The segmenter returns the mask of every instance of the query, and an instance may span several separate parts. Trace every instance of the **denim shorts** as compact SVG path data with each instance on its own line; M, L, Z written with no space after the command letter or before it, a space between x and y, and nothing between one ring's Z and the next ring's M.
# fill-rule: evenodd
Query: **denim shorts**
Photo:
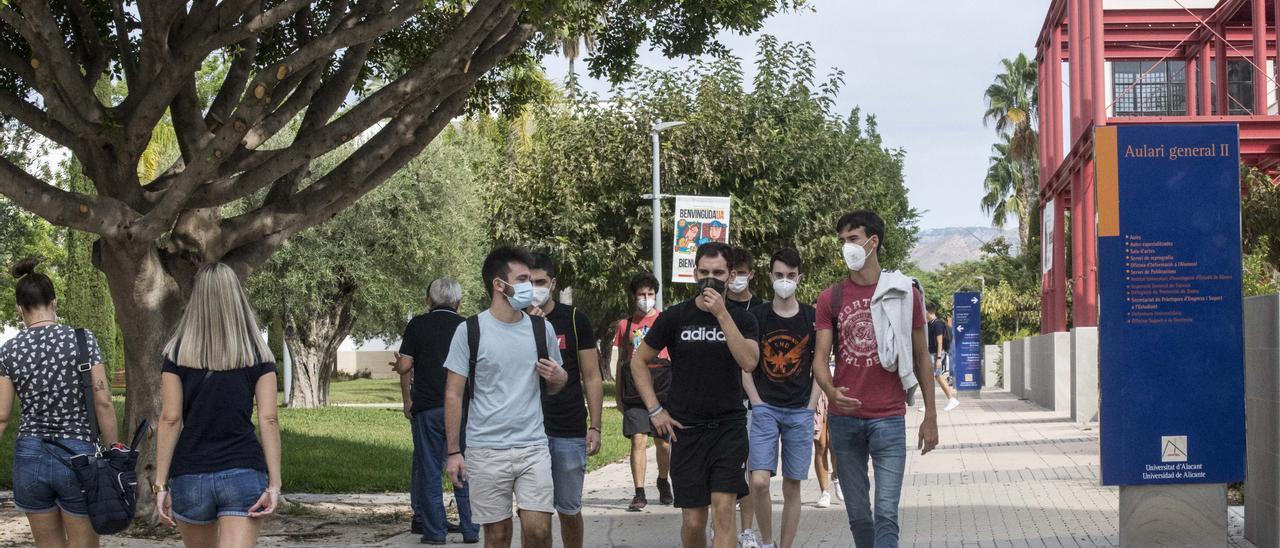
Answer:
M170 485L174 518L184 522L197 525L209 524L224 516L247 517L250 510L267 488L267 476L265 472L244 468L235 468L211 473L185 474L171 478Z
M13 466L14 503L19 510L26 513L45 513L60 509L67 514L85 518L88 514L86 501L74 472L57 457L69 460L71 456L61 449L44 443L41 439L32 437L19 437L16 443ZM59 442L80 453L91 454L95 452L94 444L79 440L60 439Z
M554 487L554 505L557 513L564 515L578 515L581 511L583 490L587 461L587 447L585 438L570 438L548 437L552 468L552 476Z
M785 408L762 404L752 407L752 429L750 433L750 446L749 471L769 471L771 475L776 475L781 451L783 478L802 481L807 479L813 452L814 411L806 407L796 408Z

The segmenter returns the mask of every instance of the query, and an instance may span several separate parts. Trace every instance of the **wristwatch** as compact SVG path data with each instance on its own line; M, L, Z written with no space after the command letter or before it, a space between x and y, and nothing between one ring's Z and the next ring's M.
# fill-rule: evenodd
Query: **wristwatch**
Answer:
M166 483L155 483L152 484L153 492L157 494L163 492L167 492L169 489Z

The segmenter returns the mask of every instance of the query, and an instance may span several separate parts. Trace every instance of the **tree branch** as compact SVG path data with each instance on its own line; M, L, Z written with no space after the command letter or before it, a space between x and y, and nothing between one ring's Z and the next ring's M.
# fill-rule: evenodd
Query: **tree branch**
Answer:
M34 105L6 91L0 90L0 113L13 117L23 124L45 137L56 143L75 150L79 141L80 137Z
M242 41L238 45L238 52L206 116L206 121L215 129L226 123L237 101L244 96L246 84L255 59L259 43L255 36ZM254 1L249 14L254 15L261 7L261 1Z
M120 60L127 81L134 82L140 82L138 59L129 37L129 30L123 0L112 0L112 8L115 31L118 44Z
M66 112L60 117L63 124L80 131L87 130L103 121L105 111L80 73L80 64L61 46L64 42L63 34L46 3L38 0L15 0L22 10L21 17L9 6L0 7L0 19L18 31L27 42L33 53L31 63L35 77L34 83L46 100L65 108Z
M516 11L510 7L510 0L489 0L478 3L459 26L441 43L454 45L436 49L423 64L373 94L321 129L300 135L292 145L283 150L246 155L245 160L235 165L243 171L221 171L219 180L204 186L193 196L193 202L208 207L253 193L316 157L351 139L381 119L390 116L407 102L426 95L443 97L471 84L503 57L524 43L531 33L530 28L519 35L514 35ZM479 55L477 61L468 61L465 53L485 41L493 41L492 36L503 37L501 41ZM462 71L469 68L473 71L441 77L450 70ZM268 132L259 137L264 140L275 132ZM256 147L258 143L248 142L248 148Z
M96 23L91 16L81 0L71 0L67 3L76 23L77 35L84 49L82 56L85 71L84 78L87 85L91 88L97 84L108 67L110 58L99 36Z
M19 206L54 224L100 235L106 238L116 238L129 223L138 216L119 201L109 198L69 192L48 184L31 175L4 158L0 156L0 193L6 196Z

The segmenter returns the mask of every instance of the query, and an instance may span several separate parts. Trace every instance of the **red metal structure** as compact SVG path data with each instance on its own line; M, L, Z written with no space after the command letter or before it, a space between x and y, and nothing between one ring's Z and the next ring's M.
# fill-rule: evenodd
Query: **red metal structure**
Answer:
M1043 242L1051 267L1042 277L1042 333L1067 331L1069 317L1073 326L1097 326L1097 286L1093 135L1094 126L1135 124L1228 122L1240 124L1242 160L1270 171L1280 159L1280 123L1276 103L1277 29L1274 21L1280 21L1280 0L1052 0L1037 45L1041 173L1041 204L1052 217L1051 240ZM1066 222L1069 217L1071 231L1070 279L1066 274ZM1068 309L1068 290L1073 298Z

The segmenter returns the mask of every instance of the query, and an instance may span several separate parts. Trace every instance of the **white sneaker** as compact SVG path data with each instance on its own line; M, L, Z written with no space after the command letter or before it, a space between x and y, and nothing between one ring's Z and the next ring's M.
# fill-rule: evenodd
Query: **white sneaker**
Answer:
M832 489L836 492L837 496L840 501L844 501L845 499L842 489L840 487L838 480L834 480L832 484Z
M738 546L741 548L761 548L759 541L754 531L755 530L745 530L740 533Z
M829 508L831 501L831 496L829 492L823 491L820 496L816 504L816 507L821 508Z
M956 398L952 397L944 408L945 411L952 411L960 405L960 401Z

